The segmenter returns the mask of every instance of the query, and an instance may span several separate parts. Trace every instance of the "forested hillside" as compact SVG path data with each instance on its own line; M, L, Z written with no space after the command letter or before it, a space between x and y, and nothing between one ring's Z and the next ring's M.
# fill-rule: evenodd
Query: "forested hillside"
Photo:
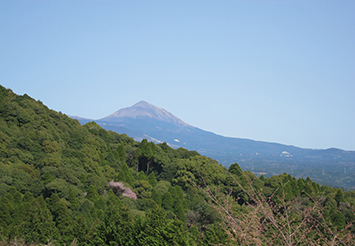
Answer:
M121 134L127 134L138 142L145 138L156 143L166 142L170 146L177 148L181 147L191 150L199 151L199 153L217 160L220 163L227 168L233 163L237 162L243 169L259 173L263 173L266 178L286 172L298 178L305 178L309 177L318 183L347 190L355 190L355 151L347 151L335 148L325 149L307 149L294 146L239 138L225 137L193 126L186 123L171 113L163 109L146 102L142 101L130 107L121 109L110 115L101 119L93 120L72 116L71 117L78 120L83 125L91 121L94 121L103 128L107 130L111 130Z
M307 179L297 179L287 174L269 178L257 177L250 172L243 172L237 163L232 164L228 170L214 160L183 148L173 149L165 143L155 144L144 139L139 143L126 135L104 130L92 121L81 127L79 122L52 110L27 95L19 96L0 85L0 246L18 240L25 243L65 245L202 245L277 244L278 240L282 240L281 225L299 228L311 233L310 239L319 245L329 241L352 246L355 230L351 225L354 221L355 191L345 192L339 189L322 186ZM280 204L283 209L271 210L272 216L259 208L280 208ZM302 236L295 232L291 237L298 236L298 241ZM282 222L285 214L289 220Z

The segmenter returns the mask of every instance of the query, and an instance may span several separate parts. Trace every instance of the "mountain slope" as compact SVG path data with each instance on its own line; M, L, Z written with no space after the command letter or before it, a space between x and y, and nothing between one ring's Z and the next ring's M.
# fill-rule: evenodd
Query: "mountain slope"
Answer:
M305 149L293 146L238 138L225 137L191 126L169 112L163 109L146 102L142 101L132 106L117 111L117 112L96 121L99 125L108 130L112 130L119 133L125 133L130 136L139 141L144 138L157 143L165 142L175 148L182 147L191 150L195 150L202 154L218 160L222 164L227 167L235 162L239 163L243 169L252 170L256 172L264 173L268 176L287 172L299 177L305 177L311 175L317 182L329 184L333 181L333 186L346 187L355 187L355 181L346 175L355 175L355 151L346 151L334 148L325 150ZM77 119L82 123L86 123L88 120ZM345 181L339 182L340 179Z
M355 216L347 204L355 205L352 193L322 186L308 179L296 179L290 175L283 174L269 178L262 177L258 178L249 172L244 172L237 164L231 165L228 171L214 160L198 153L181 148L177 149L170 148L167 144L157 144L143 140L139 143L123 134L104 130L93 121L83 126L76 120L47 108L44 104L26 95L19 96L0 85L0 245L12 245L14 241L22 245L109 245L116 244L125 245L125 241L132 245L169 245L205 245L226 244L231 241L224 229L223 217L219 217L219 210L209 207L201 187L207 187L224 197L222 191L234 191L225 195L228 201L237 201L232 206L231 215L243 211L243 220L260 221L264 225L262 217L256 219L252 207L246 211L245 205L254 203L252 197L248 197L241 189L235 189L236 181L240 183L248 177L254 180L254 184L267 197L272 194L274 199L272 206L284 207L283 202L285 198L297 205L297 209L290 209L290 216L297 218L298 211L311 210L312 200L302 194L304 189L308 193L313 186L314 194L326 204L325 211L338 211L336 216L327 212L323 220L344 229L347 223L353 224ZM319 231L313 222L305 223L300 219L306 233L313 228ZM274 228L265 227L266 235L278 235ZM260 235L260 224L255 231L251 231L252 235ZM277 223L282 223L286 220L282 217L276 219ZM285 191L285 195L279 192L281 184ZM178 128L170 125L171 129L187 129L182 127ZM343 235L334 231L333 235ZM250 231L248 223L245 228ZM319 212L323 211L321 206Z
M116 244L124 245L128 242L133 245L148 245L146 238L158 245L172 244L187 245L181 242L179 238L190 238L186 222L185 211L191 211L195 214L199 213L204 218L211 218L208 214L194 209L180 186L192 188L188 181L182 182L180 169L170 167L177 162L182 170L188 163L190 177L196 175L200 162L205 165L199 169L200 174L207 175L204 169L211 173L212 180L219 178L224 181L225 170L216 161L185 149L176 151L165 144L157 145L148 141L136 142L127 136L104 130L93 121L83 126L76 120L50 109L27 95L19 96L0 85L0 245L10 245L14 239L22 245L68 245L75 241L75 245L109 245ZM172 205L164 207L156 200L167 195ZM200 224L206 227L215 223L212 219L201 220ZM98 236L106 231L111 243ZM161 237L167 231L174 231L171 237ZM199 202L204 203L204 198L194 197L194 203ZM116 225L125 226L127 230L117 230ZM113 239L113 229L117 237ZM150 235L153 229L156 235ZM155 186L161 188L153 190Z

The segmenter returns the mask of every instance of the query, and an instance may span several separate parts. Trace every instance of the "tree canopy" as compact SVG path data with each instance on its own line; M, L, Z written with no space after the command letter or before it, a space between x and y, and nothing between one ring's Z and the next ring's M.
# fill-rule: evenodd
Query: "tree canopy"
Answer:
M305 210L315 202L308 195L316 195L322 205L322 211L332 230L336 232L347 230L347 226L355 221L355 216L351 206L355 206L355 196L353 191L345 192L339 189L321 186L307 178L296 178L286 174L269 177L258 177L252 173L243 171L236 162L227 170L215 160L182 148L174 149L165 143L155 144L144 139L139 143L126 135L104 130L94 122L90 122L83 126L76 120L70 118L64 114L49 109L42 103L33 99L27 95L19 96L0 85L0 240L7 242L19 237L26 243L46 244L50 238L55 245L67 245L76 240L78 245L201 245L229 244L230 228L224 226L223 219L212 205L213 203L205 191L213 188L233 201L233 213L246 213L253 201L238 184L252 187L277 204L282 196L285 201L290 201Z

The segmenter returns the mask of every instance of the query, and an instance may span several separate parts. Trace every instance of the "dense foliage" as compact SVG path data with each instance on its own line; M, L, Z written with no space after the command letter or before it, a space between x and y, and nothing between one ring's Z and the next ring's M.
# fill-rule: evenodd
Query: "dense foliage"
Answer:
M43 244L49 241L57 245L68 244L76 240L78 245L208 245L231 243L229 229L216 209L205 201L210 197L203 191L204 187L215 187L222 194L229 194L234 201L233 211L240 214L248 213L248 205L254 201L237 183L247 186L249 178L253 181L252 186L261 191L264 196L275 200L282 195L280 187L284 187L286 201L291 201L303 208L311 206L312 200L307 194L316 194L322 201L322 212L334 231L341 231L346 225L355 221L354 213L348 205L355 206L355 192L344 192L339 189L321 186L308 179L296 179L286 174L266 178L262 176L258 178L250 172L243 172L237 164L232 164L228 171L216 161L192 151L181 148L173 149L165 143L155 144L144 139L139 143L126 135L104 130L93 121L81 127L79 122L50 109L26 95L18 96L10 90L0 86L0 239L4 242L21 237L25 242Z

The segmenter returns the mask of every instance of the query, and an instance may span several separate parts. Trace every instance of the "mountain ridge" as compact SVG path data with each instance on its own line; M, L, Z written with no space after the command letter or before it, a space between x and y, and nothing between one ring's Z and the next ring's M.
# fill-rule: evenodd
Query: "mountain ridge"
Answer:
M227 168L233 163L237 163L245 170L262 173L268 173L264 176L271 176L281 174L285 172L293 175L299 178L308 176L319 183L341 187L355 187L355 151L348 151L336 148L322 149L316 149L302 148L291 145L254 140L243 138L225 137L199 128L188 124L164 109L155 106L144 101L140 101L132 106L121 109L110 115L94 121L105 129L114 131L121 134L124 133L138 141L145 139L157 143L161 143L165 142L173 148L178 148L182 147L189 150L194 150L206 156L213 158ZM85 124L91 120L87 119L79 119L78 120L81 124ZM354 178L346 176L347 175L354 175ZM338 181L345 179L345 181Z
M34 243L64 245L74 244L83 245L99 245L126 242L136 245L145 245L154 242L159 245L190 245L188 238L201 240L199 245L226 243L230 240L218 230L212 229L221 224L221 220L216 217L217 211L206 209L208 202L198 191L210 185L221 191L233 190L237 183L247 188L253 186L242 183L243 177L252 179L258 188L264 192L262 198L267 199L271 194L281 209L285 199L292 201L298 206L298 210L289 210L298 213L299 209L306 210L313 199L302 193L312 193L320 199L331 201L323 207L331 211L340 210L341 216L350 218L349 224L353 222L355 217L350 214L351 193L320 185L309 179L297 179L286 173L269 178L262 176L258 177L242 170L238 164L231 165L228 171L215 160L186 149L174 149L164 144L155 144L144 140L138 142L123 134L107 131L94 122L89 122L83 126L66 115L50 109L41 102L35 100L27 95L19 96L7 89L0 86L0 189L1 245L12 243L12 238L18 238L21 245ZM237 212L254 200L240 190L224 196L234 202L233 207ZM329 227L335 222L345 227L348 222L329 215ZM245 219L245 215L255 220L255 213L243 213L241 218ZM177 232L168 238L162 237L167 231ZM134 225L122 230L115 225ZM175 234L182 235L185 241L179 241ZM151 124L163 123L156 119L151 119ZM174 129L173 124L165 122L165 126ZM188 228L192 223L196 227L194 232ZM189 128L192 135L197 136L193 128ZM210 237L207 230L219 237ZM151 235L152 227L158 236ZM133 119L147 124L147 120ZM280 188L284 188L285 192L277 193ZM203 230L208 233L195 234ZM259 226L254 234L260 232ZM112 238L113 232L119 230ZM259 220L263 223L262 214ZM191 180L196 184L192 187ZM177 130L187 129L181 127Z
M283 144L279 143L260 140L255 140L247 138L243 138L224 136L215 133L210 131L203 130L197 127L190 125L168 111L143 100L142 100L129 107L122 108L107 116L96 120L81 117L77 116L68 116L74 119L81 121L92 121L99 122L104 125L114 125L125 126L124 122L126 122L127 118L134 119L141 119L151 121L157 120L163 122L176 124L174 125L179 126L185 126L191 128L198 129L207 133L211 133L224 138L229 139L236 139L248 141L253 141L259 143L275 144L285 146L298 148L308 150L338 150L346 152L354 152L350 150L344 150L339 148L333 147L325 149L311 148L305 148L297 146L290 144ZM145 133L147 137L151 137Z

